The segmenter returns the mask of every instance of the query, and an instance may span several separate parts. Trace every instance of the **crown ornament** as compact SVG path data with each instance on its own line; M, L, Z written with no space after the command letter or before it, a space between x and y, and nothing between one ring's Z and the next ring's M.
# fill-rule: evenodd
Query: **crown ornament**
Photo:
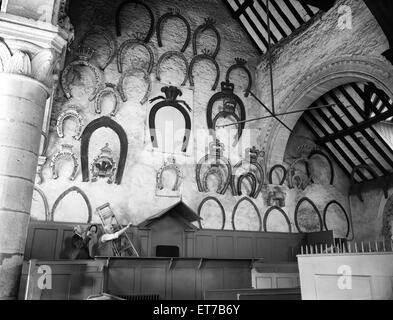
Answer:
M221 83L222 92L225 93L229 94L233 94L234 90L234 84L232 83L229 80L227 81Z
M207 49L203 48L205 49L202 49L202 53L204 56L213 57L213 52L211 50Z
M165 93L166 99L170 101L176 101L179 96L182 96L182 91L180 90L176 87L171 86L169 87L164 87L160 90L164 93Z
M236 59L235 57L236 64L239 66L244 66L248 63L247 62L245 59L237 57Z
M206 27L210 27L216 24L216 20L213 18L209 18L211 17L203 19L205 20L204 26L205 25Z
M264 157L264 152L259 150L254 146L251 148L247 148L246 151L246 155L250 161L252 163L257 162L258 158L260 157Z
M95 52L95 50L91 48L84 46L79 46L77 52L78 52L78 56L80 60L89 61L92 57Z
M180 15L181 11L180 13L180 9L172 7L170 8L168 8L168 12L175 16Z
M225 150L225 145L222 143L221 143L219 139L214 140L216 141L210 143L209 146L210 153L211 155L215 155L219 157L223 155L223 153Z

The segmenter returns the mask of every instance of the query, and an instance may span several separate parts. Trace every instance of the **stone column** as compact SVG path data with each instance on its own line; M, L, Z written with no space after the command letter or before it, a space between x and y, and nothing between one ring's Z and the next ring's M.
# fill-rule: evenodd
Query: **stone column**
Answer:
M24 17L16 16L14 12L7 14L7 8L2 8L0 15L0 39L5 39L0 42L0 300L17 298L31 208L34 184L37 167L45 109L47 105L47 100L56 86L59 71L62 65L69 35L61 26L54 26L51 18L49 22L38 21L34 22L28 16L30 10L34 9L31 5L27 10L23 11ZM59 8L59 2L54 0L52 8ZM51 1L45 1L46 6Z

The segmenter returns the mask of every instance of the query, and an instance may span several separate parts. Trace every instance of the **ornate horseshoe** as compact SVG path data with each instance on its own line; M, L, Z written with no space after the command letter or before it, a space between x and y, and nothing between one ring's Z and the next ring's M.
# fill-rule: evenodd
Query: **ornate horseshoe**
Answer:
M241 121L238 115L237 114L230 111L222 111L217 114L213 120L213 126L215 129L218 121L218 120L222 118L226 119L229 117L233 117L237 123ZM237 135L234 136L235 143L232 145L235 146L238 140L238 137L242 135L242 130L240 125L236 125L238 131Z
M235 59L236 63L229 68L226 74L226 81L229 82L230 80L230 75L234 70L239 69L245 71L248 77L248 84L247 88L245 92L245 95L246 99L249 95L252 87L252 76L250 70L246 67L247 61L243 59L239 58L237 58Z
M219 194L224 195L226 192L231 182L232 171L232 167L228 159L223 156L224 145L217 140L214 142L210 143L209 150L210 148L209 154L205 155L198 163L196 167L196 179L199 192L204 192L204 193L208 192L206 186L202 185L202 180L205 184L206 179L209 175L205 175L201 181L201 172L203 165L212 160L215 162L209 166L213 168L227 168L227 177L224 184L223 184L221 189L216 191Z
M220 79L220 68L217 62L213 57L211 52L205 49L203 49L203 53L194 57L191 62L189 66L189 72L188 70L190 85L194 87L194 82L193 71L195 64L199 61L203 60L207 60L211 62L215 65L216 71L216 79L212 89L214 91L216 90Z
M284 174L282 179L279 185L283 186L287 178L288 174L287 169L282 165L276 165L272 167L269 173L269 183L272 184L273 184L273 174L277 169L281 169L282 170Z
M200 33L204 32L209 29L213 31L216 35L217 39L217 45L215 50L212 56L215 60L220 50L221 42L221 38L220 34L215 26L215 20L211 18L207 18L206 20L205 18L205 23L199 26L195 31L193 37L193 53L195 57L198 53L197 52L197 38Z
M241 189L242 181L246 178L252 179L253 184L255 181L255 190L251 193L250 197L257 198L262 190L265 178L265 174L262 166L258 162L258 158L262 153L254 147L246 150L246 155L249 160L242 160L236 164L233 170L232 181L232 188L234 196L241 195ZM241 182L239 180L236 186L236 171L244 166L246 164L248 168L254 167L259 174L259 178L253 171L249 169L248 172L251 176L245 175Z
M166 94L166 98L162 97L158 97L151 100L152 103L156 100L161 99L165 100L154 105L150 111L149 118L149 125L152 144L154 148L158 148L158 144L155 124L155 120L157 112L161 109L167 107L171 107L176 109L181 112L185 120L185 134L183 140L182 152L187 152L189 142L191 133L191 118L187 108L191 111L187 104L183 101L177 100L177 96L183 94L180 90L175 87L165 87L160 90ZM180 104L185 103L185 107Z
M201 203L198 208L198 216L201 217L201 211L203 207L208 201L212 201L216 202L219 206L221 210L223 223L222 226L221 230L223 230L225 229L226 219L226 215L224 207L218 199L214 197L206 197ZM201 220L198 220L200 229L203 229L202 222L201 224Z
M139 39L139 34L136 35L137 39L135 40L128 40L122 43L117 54L117 62L118 72L121 73L123 72L123 58L126 51L127 50L133 48L137 46L140 46L146 49L148 53L150 58L147 70L147 74L151 74L152 71L154 66L154 54L152 48L146 43Z
M220 100L224 100L224 112L220 116L230 115L234 116L236 120L245 121L246 119L246 112L245 107L242 101L238 96L234 94L234 84L227 82L222 82L221 86L222 88L222 92L216 93L210 100L207 107L207 112L206 116L207 120L207 124L211 135L215 135L217 119L212 118L214 104ZM240 139L242 135L243 131L245 127L245 123L242 123L238 128L238 133L237 138L234 144L236 144ZM236 113L238 111L239 115ZM236 117L233 115L236 114Z
M322 152L317 150L315 150L309 155L308 160L308 162L306 162L306 166L307 174L310 178L311 176L311 182L314 183L313 178L311 175L310 170L310 165L309 163L312 158L313 157L317 155L318 156L320 156L326 159L328 162L331 174L330 183L332 186L334 183L334 175L335 177L334 167L332 162L328 156Z
M87 67L94 73L95 77L96 83L94 91L89 98L90 101L92 101L100 89L100 87L103 82L103 77L100 69L88 61L91 57L94 51L88 48L79 48L80 52L78 58L69 64L67 66L62 73L61 80L61 85L64 92L68 100L72 99L72 95L67 78L70 71L76 66L83 66Z
M78 125L78 128L75 135L72 137L76 140L79 141L81 138L82 133L84 124L84 120L81 114L78 110L76 106L71 106L69 109L61 113L58 118L56 126L57 132L59 138L64 138L64 121L69 118L73 118L77 121Z
M377 176L376 172L375 171L371 166L367 165L359 165L354 168L351 173L351 182L352 184L355 188L356 194L361 202L365 202L364 201L362 194L362 186L360 185L356 185L355 174L361 170L363 169L368 171L370 173L375 176ZM385 194L385 198L387 198L388 197L387 190L384 190Z
M222 167L222 165L217 165L219 166L209 168L205 173L203 177L202 183L203 187L203 192L207 193L210 191L207 183L208 177L212 175L217 177L219 180L219 185L217 193L220 193L223 188L225 187L224 182L225 184L225 180L221 170L220 171L220 167Z
M162 24L170 19L179 19L183 21L187 28L187 37L185 43L182 48L180 52L185 52L191 40L191 33L192 33L190 24L189 23L185 17L181 15L179 10L172 8L170 8L168 13L167 13L160 17L156 26L156 30L158 43L159 47L163 47L161 34L162 34Z
M240 176L238 180L237 187L238 192L238 196L242 196L242 184L245 179L247 179L251 180L251 191L249 196L253 198L256 198L256 193L258 184L258 180L256 176L251 172L249 172L245 174Z
M324 211L323 217L324 225L326 230L329 230L326 222L327 212L330 206L334 204L340 207L340 208L344 214L347 222L347 229L346 238L348 238L350 234L351 229L351 225L349 217L346 211L342 205L335 200L334 200L330 202L329 202L325 208Z
M140 102L141 105L144 105L148 100L149 94L150 96L152 86L152 82L149 75L145 70L141 69L129 69L124 72L123 72L121 77L120 78L118 86L118 90L123 101L123 102L127 102L128 98L125 92L124 86L124 82L125 78L133 75L139 71L144 73L144 79L147 84L147 87L146 92L143 98Z
M255 210L257 214L259 222L259 232L262 232L262 221L259 209L258 208L253 201L248 198L244 197L237 203L233 210L232 217L232 226L234 231L236 231L237 230L235 224L235 218L238 208L242 202L247 202L251 203Z
M59 176L56 170L56 166L57 162L63 159L70 159L70 157L74 164L74 168L72 174L69 179L69 180L74 181L76 177L78 170L79 166L77 158L73 152L72 153L73 146L71 145L62 145L62 150L61 150L53 156L52 161L51 159L50 167L52 171L52 178L56 180L57 178L58 180Z
M50 214L49 204L47 198L45 194L42 190L35 186L34 189L40 196L44 204L45 216L45 220L46 222L50 222L54 220L53 219Z
M55 214L57 208L63 199L69 194L73 192L75 192L81 195L85 202L88 208L88 219L87 224L90 224L92 220L92 207L90 202L87 196L80 188L76 187L71 187L71 188L67 190L59 196L59 197L55 202L52 209L51 218L53 222Z
M176 56L183 60L185 64L186 68L185 77L183 82L181 85L181 86L185 86L187 82L188 76L189 65L187 60L183 53L175 51L170 51L163 54L158 61L156 69L156 77L158 81L161 81L160 71L161 65L163 62L165 60L173 56Z
M296 227L300 234L301 233L306 233L302 231L301 231L298 219L298 212L300 207L303 202L307 202L311 204L313 208L319 219L320 226L320 230L318 231L322 232L323 230L323 221L320 213L317 207L314 203L313 201L306 197L303 197L298 203L295 210L295 215L294 220L295 218L295 223Z
M163 190L164 188L163 182L162 179L163 173L166 171L174 171L176 175L176 180L174 185L172 189L172 191L178 191L180 187L183 176L183 175L180 169L177 165L176 163L176 159L173 157L169 157L168 159L160 169L157 174L156 181L157 189L159 190Z
M98 35L103 37L106 41L110 50L110 54L105 62L102 66L100 66L102 70L105 70L110 64L113 60L116 55L117 48L116 42L109 31L104 28L99 26L95 26L85 34L80 43L83 48L83 46L87 39L93 35Z
M95 101L95 113L97 114L101 114L102 110L101 106L102 102L102 98L107 95L111 95L114 97L115 101L115 105L113 110L110 114L110 116L115 117L117 114L119 110L120 100L120 94L118 90L116 85L110 83L106 83L104 87L98 92Z
M152 36L154 31L155 18L153 12L149 6L142 2L137 0L126 0L119 5L116 11L116 16L115 20L117 36L121 37L121 30L120 15L123 8L128 4L134 4L143 6L147 11L150 17L150 27L147 35L144 41L144 42L148 43Z
M289 233L292 233L292 228L290 220L285 212L282 208L275 206L270 208L269 208L265 214L263 224L264 230L265 232L269 232L267 229L267 222L270 215L274 210L276 210L281 213L284 217L287 223L289 229Z

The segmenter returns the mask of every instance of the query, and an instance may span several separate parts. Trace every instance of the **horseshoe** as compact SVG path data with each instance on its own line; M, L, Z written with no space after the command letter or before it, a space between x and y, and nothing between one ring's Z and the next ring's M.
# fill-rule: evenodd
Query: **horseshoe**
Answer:
M174 157L173 158L169 158L160 169L157 174L156 181L157 189L159 190L163 190L164 188L163 182L162 179L163 173L166 171L174 171L176 175L176 180L174 185L172 189L172 191L178 191L180 187L183 176L181 171L179 167L176 165L176 161Z
M59 176L56 170L56 166L57 162L63 159L70 159L70 157L74 164L74 168L69 180L74 181L76 178L79 166L78 161L75 155L72 151L73 147L72 145L63 145L61 150L54 155L51 161L50 166L50 167L52 171L52 178L56 180L60 177Z
M123 101L123 102L127 102L128 98L125 92L124 86L124 82L125 78L133 75L139 71L144 73L144 79L147 85L146 93L140 102L141 105L144 105L148 100L150 93L151 93L152 83L148 73L145 70L141 69L129 69L122 73L122 75L119 80L118 89L120 95Z
M189 66L189 72L188 70L190 85L194 87L194 81L193 70L196 63L203 60L207 60L211 62L215 65L216 71L216 77L215 82L212 88L212 92L216 90L220 79L220 68L216 60L212 57L212 53L204 49L203 54L202 54L195 56L192 60Z
M215 50L212 55L214 59L216 58L220 50L221 41L221 37L220 34L215 26L215 20L211 18L206 18L204 24L200 25L195 31L193 37L193 53L195 57L198 53L197 52L197 39L199 34L209 29L213 31L215 33L217 40L217 45Z
M192 33L190 24L189 23L185 17L180 14L180 11L172 8L169 12L160 17L157 24L156 29L158 43L159 47L163 47L161 34L162 34L162 24L170 19L179 19L184 22L187 28L187 37L185 43L182 48L180 52L185 52L191 40L191 33Z
M183 53L178 52L174 51L170 51L163 54L158 61L156 69L156 77L158 81L161 81L160 71L161 65L163 62L165 60L173 56L176 56L183 60L183 61L185 64L186 68L185 77L183 82L181 85L181 86L185 86L187 82L188 76L189 65L187 60Z
M242 196L242 190L241 192L242 186L242 184L245 179L250 179L251 181L251 191L249 196L253 198L256 198L256 194L258 182L257 178L254 173L249 172L245 174L240 176L238 180L237 187L239 197L240 196Z
M121 30L120 15L123 8L128 4L134 4L143 6L147 11L150 17L150 27L147 35L144 41L144 42L148 43L150 40L153 34L154 30L155 19L154 14L152 10L149 6L142 2L137 0L126 0L119 5L116 11L115 23L116 27L117 36L119 37L123 34L121 34Z
M198 208L198 216L201 217L201 211L204 205L209 201L213 201L217 203L218 204L221 211L222 215L223 222L221 230L223 230L225 229L226 219L226 215L224 207L218 199L214 197L206 197L201 203ZM202 220L198 220L200 229L204 229L203 228L201 221Z
M292 226L290 220L285 212L282 208L275 206L270 208L269 208L265 214L264 218L263 225L265 232L269 232L267 229L267 222L269 217L272 212L276 210L281 213L284 217L287 223L289 229L289 233L292 233Z
M139 46L145 48L148 53L150 58L147 70L146 69L147 74L151 74L151 73L153 69L155 59L154 57L154 53L151 47L146 43L139 39L135 39L137 40L128 40L122 43L117 54L117 62L118 72L121 73L123 72L123 59L125 52L129 49L135 48L135 47Z
M64 130L63 132L64 125L64 121L69 118L73 118L77 121L78 125L78 129L77 130L76 135L73 136L74 139L78 141L81 139L82 132L84 124L84 121L82 116L75 106L71 106L69 109L61 113L58 118L56 126L57 132L59 138L64 138Z
M273 184L273 174L277 169L281 169L283 171L284 175L279 185L283 186L287 178L288 174L287 169L282 165L276 165L272 167L269 173L269 183L272 184Z
M102 102L102 98L106 95L110 95L109 94L113 96L115 100L115 105L113 110L110 114L110 116L115 117L117 114L119 110L120 100L120 94L115 84L106 83L104 87L99 91L96 97L95 104L95 113L97 114L101 114L102 110L101 106Z
M102 66L100 66L102 70L104 70L108 67L115 57L116 55L116 46L117 48L116 42L109 31L104 28L99 26L95 26L85 34L80 43L81 43L82 48L87 39L93 35L98 35L103 37L106 41L110 50L110 54L105 62Z
M234 231L236 231L235 220L235 218L238 208L242 202L249 202L254 208L257 214L259 222L259 232L262 232L262 221L259 209L258 208L253 201L248 198L244 197L237 203L233 210L232 217L232 226Z
M235 59L236 63L229 68L226 74L226 81L229 82L230 80L230 75L234 70L239 69L245 71L248 77L248 84L247 88L245 92L245 95L246 99L249 95L252 87L252 76L250 70L246 67L247 61L243 59L239 58L237 58Z

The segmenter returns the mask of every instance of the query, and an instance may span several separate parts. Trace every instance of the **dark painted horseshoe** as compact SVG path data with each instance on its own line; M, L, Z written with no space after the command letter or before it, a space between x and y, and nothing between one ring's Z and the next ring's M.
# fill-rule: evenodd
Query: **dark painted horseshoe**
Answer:
M283 186L286 180L288 175L287 169L282 165L276 165L272 167L269 173L269 183L272 184L273 184L273 173L278 169L280 169L284 172L283 177L279 185Z
M98 26L94 26L93 28L86 33L83 37L81 41L81 46L84 46L85 41L90 37L93 35L98 35L103 37L106 41L110 50L109 56L105 62L102 66L100 66L102 70L104 70L108 67L115 57L116 55L116 49L117 45L111 33L106 29L102 27Z
M158 148L158 144L156 131L155 120L157 112L161 109L167 107L171 107L181 112L185 120L185 134L183 140L182 152L187 152L188 145L190 140L191 130L192 124L190 115L188 111L191 111L188 106L184 101L176 100L178 95L183 95L181 91L175 87L165 87L160 90L166 94L166 98L162 97L157 97L149 101L151 102L160 99L164 99L164 101L159 102L153 106L150 111L149 118L149 124L151 139L154 148ZM181 103L185 103L184 107ZM187 107L190 110L186 110Z
M90 173L89 166L89 146L91 137L95 131L101 128L110 128L116 133L119 138L121 148L119 160L117 167L116 177L115 184L120 185L122 180L128 153L128 142L127 135L123 128L117 123L108 117L102 117L90 123L85 129L82 135L81 148L81 156L82 170L83 182L90 182L89 173Z
M224 167L221 165L217 165L217 166L209 168L205 173L202 180L203 184L203 191L206 193L210 192L207 181L209 177L213 175L217 177L219 180L219 187L217 191L215 192L220 193L225 187L225 181L224 176L221 170L220 171L220 167Z
M152 82L149 75L145 70L141 69L133 69L133 68L127 70L123 72L121 77L120 77L118 86L118 90L123 101L123 102L127 102L128 98L125 92L124 86L124 82L125 78L131 76L135 74L139 71L144 73L144 79L147 85L146 93L140 102L141 105L144 105L148 100L149 96L151 92L152 84Z
M180 169L177 165L176 163L176 159L174 157L170 157L164 164L157 173L156 180L156 185L158 190L163 190L164 186L162 176L163 178L163 173L167 171L171 171L175 173L176 175L176 180L171 190L174 191L179 191L180 187L183 177L183 175Z
M314 182L311 176L310 167L309 161L315 156L320 156L327 160L328 162L331 174L330 183L332 186L334 183L335 173L333 164L329 157L327 155L320 151L315 150L309 155L308 160L309 160L306 164L307 175L310 177L311 177L311 182L314 183Z
M239 58L237 58L235 59L236 63L229 68L226 74L226 81L229 82L230 80L230 75L234 70L239 69L245 71L248 77L248 84L247 88L245 92L245 95L246 99L249 95L252 87L252 76L250 70L246 67L247 61L243 59Z
M158 81L161 81L160 71L161 65L164 61L165 60L173 56L176 56L183 60L184 63L186 67L185 77L183 82L181 85L181 86L185 86L187 82L188 76L189 65L187 60L183 53L175 51L170 51L163 54L158 61L156 68L156 77Z
M215 65L216 71L216 77L215 82L212 88L214 92L217 88L220 78L220 68L217 62L212 56L212 54L208 51L204 49L202 54L195 56L192 60L189 66L189 70L188 72L190 84L192 86L194 86L194 83L193 70L196 63L203 60L207 60L211 62Z
M198 55L197 51L197 39L199 34L209 29L213 31L216 35L217 41L217 45L215 50L212 55L214 59L216 58L220 50L221 42L221 38L220 34L215 26L215 20L211 18L206 18L204 24L200 25L195 31L193 37L193 52L194 56Z
M218 204L222 214L222 219L223 221L221 230L223 230L225 229L226 219L226 215L224 207L218 199L214 197L206 197L201 203L198 208L198 216L201 217L201 211L204 205L209 201L213 201L217 203ZM198 220L200 229L204 229L203 228L201 221L202 220Z
M341 209L345 216L347 223L347 229L346 238L348 238L350 234L351 229L351 225L349 217L346 211L342 205L335 200L329 202L326 207L325 207L323 216L324 224L326 230L329 230L326 222L327 212L330 206L334 204L338 206Z
M236 164L233 170L232 181L232 187L234 195L240 195L239 182L238 182L236 186L236 176L237 178L236 171L244 166L242 165L246 163L250 166L252 166L256 168L260 176L260 180L254 172L250 171L247 173L249 173L254 177L250 179L256 180L255 186L256 184L255 191L249 196L256 199L259 195L262 190L264 181L264 171L262 167L257 161L249 162L243 160Z
M187 37L185 43L182 48L180 52L185 52L191 40L191 33L192 33L190 24L189 23L185 17L181 15L179 10L172 8L167 13L160 17L156 26L156 30L158 43L159 47L163 47L162 40L162 25L166 22L171 19L179 19L184 22L187 28Z
M146 43L139 39L135 39L137 40L128 40L124 42L123 42L118 51L117 56L117 62L118 72L121 73L123 72L123 58L126 51L130 49L134 48L138 46L145 48L148 53L150 58L147 70L145 71L149 74L151 74L152 70L153 70L155 58L154 57L154 53L151 47Z
M244 197L237 203L233 210L232 217L232 226L234 231L236 231L235 218L238 208L242 202L249 202L254 208L257 214L259 222L259 232L262 232L262 221L260 212L258 208L253 201L248 198Z
M242 196L242 184L245 179L250 179L251 181L251 191L249 195L250 197L255 198L256 193L258 184L258 180L254 173L249 172L245 174L240 176L238 180L237 186L238 196Z
M289 229L289 233L292 233L292 228L290 220L285 212L282 208L275 206L270 208L269 208L265 214L263 224L264 230L265 232L269 232L267 229L267 222L269 217L272 212L276 210L281 213L284 217L287 223Z
M147 11L150 17L150 27L147 35L144 41L145 43L149 42L153 34L154 30L155 19L154 14L150 7L144 3L140 1L136 0L127 0L125 1L119 5L116 11L116 16L115 20L117 36L121 36L121 30L120 15L123 8L128 4L134 4L143 6Z
M300 207L303 202L307 202L312 205L313 208L319 219L320 226L320 230L318 231L322 232L324 227L323 225L323 221L320 213L317 207L314 203L313 201L306 197L303 197L298 203L295 210L295 215L294 220L295 218L295 224L298 231L303 234L304 232L300 228L300 226L298 220L298 212Z
M90 202L87 196L80 188L76 187L73 187L63 192L55 202L52 209L51 216L52 222L54 219L54 215L58 206L65 197L69 194L73 192L77 192L76 193L81 195L85 202L88 208L88 219L87 224L90 224L92 220L92 207Z
M207 124L211 135L215 136L216 127L214 121L212 117L214 104L218 101L223 100L227 100L227 105L224 105L225 110L229 114L236 114L237 116L237 120L244 121L246 120L246 112L245 107L242 101L238 96L234 94L234 84L227 82L222 82L221 86L222 88L222 92L216 93L210 100L207 107L207 112L206 116L207 120ZM243 123L238 127L239 132L235 144L239 141L242 135L243 131L245 127L245 123ZM240 116L235 112L237 111L239 112Z

